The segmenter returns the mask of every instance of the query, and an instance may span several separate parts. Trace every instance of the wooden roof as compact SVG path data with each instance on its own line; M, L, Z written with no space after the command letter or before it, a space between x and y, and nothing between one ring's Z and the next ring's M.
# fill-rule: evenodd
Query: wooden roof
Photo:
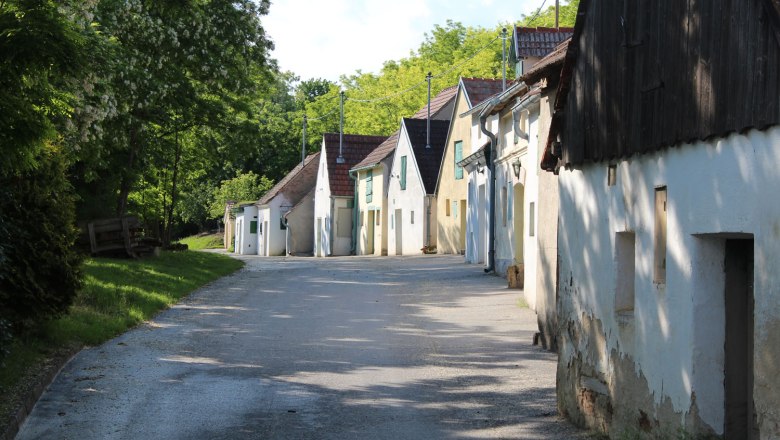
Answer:
M567 49L556 99L554 116L542 163L544 169L552 170L560 166L578 165L588 161L600 161L656 151L671 146L755 128L760 129L780 123L780 40L777 0L658 0L654 2L629 2L626 11L603 0L581 0L573 38ZM552 155L551 142L560 135L562 143L560 160Z

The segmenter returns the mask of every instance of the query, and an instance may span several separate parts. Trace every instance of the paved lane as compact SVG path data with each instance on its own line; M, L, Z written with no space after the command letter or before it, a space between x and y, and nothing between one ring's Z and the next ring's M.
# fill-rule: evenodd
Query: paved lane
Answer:
M530 345L536 321L532 311L518 307L520 292L506 290L501 279L483 274L481 268L463 264L461 257L245 258L248 267L201 290L155 320L101 346L83 351L67 365L35 408L17 438L116 439L369 439L586 438L555 416L554 382L555 356Z

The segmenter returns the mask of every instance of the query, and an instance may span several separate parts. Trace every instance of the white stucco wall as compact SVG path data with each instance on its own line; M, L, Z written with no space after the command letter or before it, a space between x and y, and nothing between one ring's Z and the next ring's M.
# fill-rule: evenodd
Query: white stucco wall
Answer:
M355 205L363 220L359 220L356 250L356 255L367 255L368 233L371 229L374 234L374 244L373 255L380 255L387 254L387 192L388 172L386 172L388 166L383 162L372 168L372 202L366 202L366 187L367 169L357 172L359 182L358 195ZM374 215L379 217L380 224L376 226L376 216L373 225L370 229L366 221L368 211L374 211Z
M236 214L236 229L235 252L244 255L253 255L257 254L257 233L250 233L251 222L258 220L257 215L257 207L253 205L241 207L242 211Z
M319 257L331 255L331 238L330 236L332 216L332 205L327 164L327 152L323 142L323 146L320 155L320 161L316 184L313 226L314 234L313 240L314 244L314 255Z
M658 153L637 156L618 162L616 186L607 186L607 163L590 164L574 170L560 170L560 192L559 248L560 254L559 322L564 337L560 349L559 372L571 367L578 357L603 375L613 399L624 399L627 391L617 388L632 381L617 372L616 359L633 359L637 381L641 374L647 381L647 396L657 406L671 404L683 424L695 397L699 417L718 433L724 432L723 362L724 314L722 278L723 259L716 249L722 237L701 234L751 233L755 241L754 295L755 299L755 401L764 439L780 437L780 401L778 332L780 325L780 203L776 202L780 183L780 128L775 127L765 131L755 131L718 140L674 147ZM616 233L627 231L635 233L635 302L633 314L615 313L616 272L614 256ZM654 284L654 193L656 187L667 186L666 284ZM588 331L580 326L585 319L597 323Z
M314 192L309 192L286 216L288 224L288 228L285 232L287 237L287 252L297 255L303 255L313 253L314 239Z
M263 226L262 231L258 230L258 255L269 256L277 256L284 255L286 250L286 229L282 229L280 221L281 216L288 211L291 204L283 194L279 194L268 202L269 203L258 208L258 219ZM284 211L280 208L284 207Z
M490 206L492 202L490 196L490 169L486 166L483 171L479 172L474 169L468 172L467 214L466 229L466 249L465 262L473 264L483 264L487 267L488 263ZM472 149L476 151L490 139L480 130L478 115L472 115L471 142ZM486 128L494 133L498 133L498 115L493 115L487 118ZM480 204L480 193L484 193L484 203Z
M422 253L421 249L427 243L426 224L428 220L426 195L415 157L405 130L402 128L390 172L392 176L388 185L388 214L389 218L388 241L388 255L413 255ZM400 187L400 164L403 156L407 157L406 187L403 191ZM397 247L396 239L399 226L401 230L402 241L400 253ZM397 223L396 212L400 208L402 223ZM436 226L432 223L431 228L432 235ZM430 209L435 210L435 198L434 204ZM412 224L412 212L414 212L414 220Z

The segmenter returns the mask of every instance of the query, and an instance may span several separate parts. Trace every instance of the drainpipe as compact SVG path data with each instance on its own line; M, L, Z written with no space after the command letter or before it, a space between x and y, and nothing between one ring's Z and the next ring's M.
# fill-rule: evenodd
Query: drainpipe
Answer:
M494 159L497 142L496 135L486 128L486 124L489 113L499 101L495 99L488 104L488 106L480 113L479 120L479 125L481 132L485 134L490 140L490 148L486 156L487 166L490 173L489 181L490 187L490 193L489 197L490 203L488 245L489 243L488 256L488 267L484 269L485 273L495 272L495 177L495 164Z
M357 177L351 169L349 172L349 176L354 182L353 209L353 217L352 240L350 254L352 255L356 255L357 234L358 224L358 212L357 208L358 200L358 181Z
M330 220L331 221L327 222L327 216L325 219L327 224L328 222L330 227L328 232L329 244L327 251L323 250L323 253L327 256L333 256L333 248L334 244L333 240L334 236L334 217L335 199L331 194L330 199Z
M431 217L431 198L428 196L425 197L427 207L426 230L426 244L425 242L426 247L430 247L431 243L431 235L430 231Z
M284 216L283 219L285 226L285 253L287 256L292 255L290 251L290 242L291 228L288 219Z

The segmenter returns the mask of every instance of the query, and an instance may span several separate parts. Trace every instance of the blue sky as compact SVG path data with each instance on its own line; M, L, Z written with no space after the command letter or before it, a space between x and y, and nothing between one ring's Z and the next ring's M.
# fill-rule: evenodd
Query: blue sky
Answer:
M357 70L374 73L380 69L384 61L408 56L411 51L417 48L435 24L444 25L448 19L472 26L491 28L500 23L516 21L523 14L532 15L543 0L295 0L272 0L269 16L263 17L263 25L276 47L272 55L279 63L281 69L293 71L303 79L324 78L337 81L340 75L353 73ZM554 5L552 0L546 2Z

